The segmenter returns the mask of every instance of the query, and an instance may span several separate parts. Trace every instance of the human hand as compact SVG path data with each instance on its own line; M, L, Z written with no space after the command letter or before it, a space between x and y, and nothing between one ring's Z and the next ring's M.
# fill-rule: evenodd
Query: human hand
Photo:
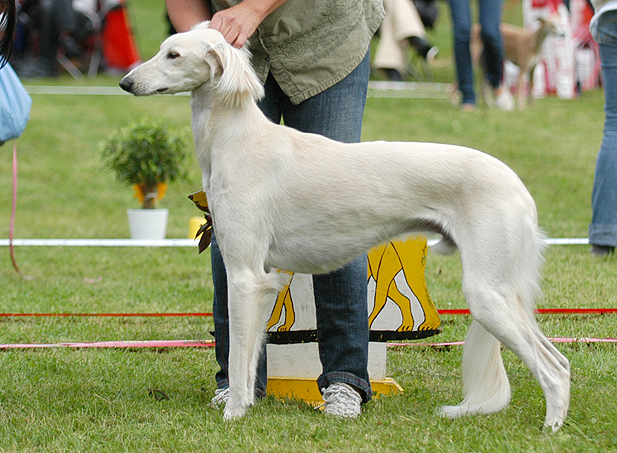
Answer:
M262 12L253 7L250 1L243 1L237 5L221 11L217 13L212 17L209 28L218 30L222 33L228 43L238 48L242 47L250 36L252 36L261 22L265 17Z

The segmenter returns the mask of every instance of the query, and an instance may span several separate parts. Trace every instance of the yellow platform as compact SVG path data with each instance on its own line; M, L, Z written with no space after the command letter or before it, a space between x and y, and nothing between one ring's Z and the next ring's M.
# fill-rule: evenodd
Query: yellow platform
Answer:
M323 403L322 397L318 387L316 379L310 378L286 377L268 377L267 394L272 395L280 399L300 399L313 406L317 406ZM404 389L393 379L387 378L383 380L371 380L372 389L375 397L390 395L402 394Z

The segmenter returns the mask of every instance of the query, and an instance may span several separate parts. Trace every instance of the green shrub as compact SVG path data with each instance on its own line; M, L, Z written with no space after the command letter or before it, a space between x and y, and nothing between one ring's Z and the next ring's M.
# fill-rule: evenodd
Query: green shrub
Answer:
M128 185L134 185L137 196L142 203L143 208L154 208L155 200L161 198L164 194L167 183L180 179L186 179L186 161L187 155L185 133L175 132L159 122L144 117L139 123L135 122L110 135L108 139L100 144L100 148L103 160L108 167L115 172L117 180Z

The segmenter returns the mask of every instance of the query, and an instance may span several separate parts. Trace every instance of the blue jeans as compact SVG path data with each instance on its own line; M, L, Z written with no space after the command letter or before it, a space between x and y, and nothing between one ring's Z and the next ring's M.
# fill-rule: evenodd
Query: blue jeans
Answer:
M463 104L475 104L476 100L474 88L474 82L473 69L470 48L471 26L471 17L470 0L449 0L453 25L454 49L458 86L461 93ZM501 19L502 5L502 0L478 0L479 14L479 19L481 27L481 35L484 46L483 59L485 67L485 77L493 88L497 88L501 83L503 72L503 53L501 32L499 28Z
M317 381L320 390L335 382L343 382L352 385L359 390L364 403L371 398L372 392L367 368L369 335L367 299L367 256L362 256L340 269L328 274L313 276L314 295L316 307L317 335L319 342L319 352L323 370ZM317 133L342 142L359 142L370 68L368 54L358 67L338 84L298 105L293 105L270 73L265 84L266 97L258 104L267 117L275 123L284 120L285 125L306 132ZM213 312L215 326L216 358L220 368L215 377L218 389L228 387L229 325L227 306L227 288L226 273L220 252L213 234L211 248L214 289ZM255 397L265 396L267 381L266 350L265 344L258 367Z
M617 11L608 11L599 18L596 40L599 44L605 95L605 121L603 138L597 158L592 196L592 219L589 229L589 240L591 244L617 247Z

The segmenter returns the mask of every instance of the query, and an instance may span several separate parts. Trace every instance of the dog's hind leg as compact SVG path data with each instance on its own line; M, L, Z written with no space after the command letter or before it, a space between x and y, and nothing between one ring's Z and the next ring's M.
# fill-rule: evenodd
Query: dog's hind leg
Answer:
M474 321L467 337L463 359L463 383L465 398L461 405L454 407L447 407L442 410L443 415L456 416L473 413L489 413L502 409L509 401L509 386L499 351L499 341L513 352L523 361L538 380L545 395L547 407L545 425L555 430L562 424L566 416L569 403L569 365L567 360L544 336L539 330L532 311L527 308L514 288L491 289L491 283L487 280L478 280L472 290L467 290L466 295Z
M570 379L569 362L549 341L540 331L533 314L528 314L526 310L511 307L509 311L502 314L501 325L494 323L486 328L508 348L514 352L527 366L537 379L545 395L546 403L546 411L545 426L549 427L554 431L562 425L567 414L569 403Z
M283 286L288 277L275 271L267 272L254 272L248 269L234 270L234 266L227 266L228 279L230 338L229 364L228 373L230 395L224 411L224 418L229 419L244 416L248 408L254 403L254 389L257 365L263 344L268 311L276 298L278 292Z

